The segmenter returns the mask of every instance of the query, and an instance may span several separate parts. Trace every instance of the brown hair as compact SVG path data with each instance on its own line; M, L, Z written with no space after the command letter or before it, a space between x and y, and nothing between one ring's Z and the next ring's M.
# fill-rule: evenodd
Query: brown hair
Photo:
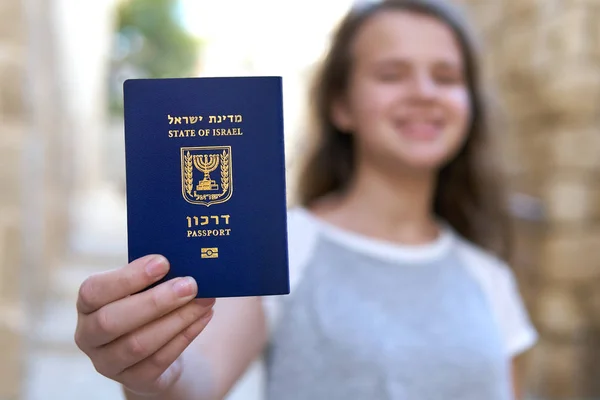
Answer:
M465 19L447 2L427 0L385 0L354 8L342 21L333 39L332 45L314 80L311 96L312 132L316 136L299 176L298 196L301 204L307 206L324 195L345 189L352 177L354 169L354 148L352 135L345 134L336 128L330 117L331 103L345 91L352 66L351 44L361 26L376 13L391 10L409 11L437 18L451 28L459 44L464 62L471 109L471 123L466 141L455 157L440 170L435 194L434 213L444 220L460 235L503 258L508 259L508 219L504 214L504 199L501 195L500 175L493 163L489 115L484 99L477 56L477 45Z

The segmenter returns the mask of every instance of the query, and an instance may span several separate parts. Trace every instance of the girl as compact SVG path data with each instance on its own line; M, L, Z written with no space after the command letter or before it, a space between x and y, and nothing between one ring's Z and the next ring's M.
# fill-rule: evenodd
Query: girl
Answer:
M264 353L267 370L267 400L320 399L417 399L506 400L520 396L512 372L514 358L534 343L537 337L523 306L513 275L504 258L506 235L497 176L491 175L490 139L473 41L464 21L445 3L411 0L387 0L352 10L342 22L316 80L313 103L316 137L298 185L301 205L289 211L289 235L292 294L285 297L220 299L212 312L214 300L193 300L197 286L166 283L141 294L128 296L165 275L169 263L161 256L147 256L119 270L90 277L82 286L78 302L79 322L75 337L80 348L88 354L99 372L123 384L128 399L222 399L251 363Z

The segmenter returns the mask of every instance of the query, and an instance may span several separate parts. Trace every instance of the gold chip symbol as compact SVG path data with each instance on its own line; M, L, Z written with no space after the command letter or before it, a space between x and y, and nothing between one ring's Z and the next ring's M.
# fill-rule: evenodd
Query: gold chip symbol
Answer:
M216 247L212 248L202 248L201 251L201 258L218 258L218 248Z

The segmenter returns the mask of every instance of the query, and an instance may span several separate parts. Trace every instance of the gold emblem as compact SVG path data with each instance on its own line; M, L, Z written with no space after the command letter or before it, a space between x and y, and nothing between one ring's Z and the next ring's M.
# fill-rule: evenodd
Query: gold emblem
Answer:
M226 202L233 194L232 179L231 146L212 146L208 147L187 147L181 148L182 192L184 199L189 203L208 206L215 204Z
M214 247L216 248L201 248L201 258L218 258L218 248Z

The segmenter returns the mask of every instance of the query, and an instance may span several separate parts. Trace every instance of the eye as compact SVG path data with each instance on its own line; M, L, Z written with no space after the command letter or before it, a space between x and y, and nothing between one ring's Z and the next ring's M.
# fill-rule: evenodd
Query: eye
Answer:
M399 71L395 70L391 70L393 71L382 71L378 73L377 72L377 77L380 81L387 82L392 82L397 81L402 79L402 75Z
M435 76L436 83L437 82L446 85L450 85L459 84L463 82L462 77L456 74L439 74Z
M395 82L400 81L406 79L408 73L407 69L401 67L395 66L393 67L388 67L380 68L376 70L375 75L377 79L383 82Z
M441 66L443 67L434 68L433 77L436 82L440 84L447 85L451 85L462 84L464 81L464 75L460 69L455 67L445 66Z

